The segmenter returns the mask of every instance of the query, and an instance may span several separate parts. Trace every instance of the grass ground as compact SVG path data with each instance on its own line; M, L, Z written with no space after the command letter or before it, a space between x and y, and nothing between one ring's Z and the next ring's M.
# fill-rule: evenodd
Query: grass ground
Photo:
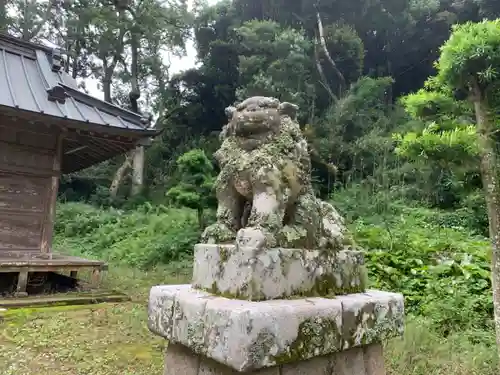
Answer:
M158 270L150 272L136 271L131 269L111 267L104 282L104 287L122 290L132 297L132 301L127 303L78 306L67 306L37 309L26 309L12 310L4 313L4 320L0 325L0 375L7 375L142 375L160 375L162 366L162 354L165 344L163 340L152 335L147 328L147 313L146 309L147 297L150 287L156 284L185 282L189 275L184 271L178 271L171 269Z
M162 375L162 360L165 342L148 332L146 306L148 291L152 285L170 283L182 283L189 279L189 269L163 269L150 272L136 271L126 268L111 267L104 286L121 290L131 295L132 301L128 303L73 307L58 307L42 309L25 309L5 313L0 335L0 375ZM495 347L484 344L473 344L465 333L443 339L434 334L426 321L409 320L405 337L388 343L386 347L386 358L389 375L450 375L496 375Z

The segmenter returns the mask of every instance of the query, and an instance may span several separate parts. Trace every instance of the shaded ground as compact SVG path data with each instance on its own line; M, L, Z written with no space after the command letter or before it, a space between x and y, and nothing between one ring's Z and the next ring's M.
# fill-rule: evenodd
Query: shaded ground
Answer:
M111 267L104 287L120 289L133 297L130 303L39 309L25 309L3 313L5 321L0 324L0 375L162 375L165 341L148 332L146 304L149 289L152 285L170 283L182 283L189 279L190 271L186 269L167 269L151 272L133 271L129 269ZM496 351L493 345L472 343L468 335L458 335L442 339L433 333L427 322L411 320L408 325L405 338L389 343L385 349L389 375L439 375L443 374L466 375L496 375Z

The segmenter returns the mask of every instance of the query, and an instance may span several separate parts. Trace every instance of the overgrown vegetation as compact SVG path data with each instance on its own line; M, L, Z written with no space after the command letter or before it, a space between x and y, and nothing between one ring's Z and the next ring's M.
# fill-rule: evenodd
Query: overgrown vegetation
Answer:
M62 249L87 256L103 258L116 263L143 268L159 264L166 264L185 260L192 254L193 248L199 237L196 214L190 211L146 204L134 210L125 211L112 208L105 210L78 203L71 203L58 206L58 220L55 227L56 245Z
M173 265L149 271L143 271L113 264L103 286L110 288L117 288L130 294L133 302L120 304L34 309L23 309L0 314L5 320L1 323L0 348L0 367L3 375L113 375L117 373L128 375L144 375L159 374L163 373L165 341L151 334L146 327L147 315L145 306L150 286L166 283L176 284L189 282L190 270L182 266L178 269ZM387 344L385 353L388 375L438 375L446 373L457 375L497 375L495 364L494 336L483 331L462 333L454 332L445 338L434 330L431 319L408 317L405 336Z
M130 154L63 178L56 230L56 245L64 251L109 260L118 273L130 266L139 271L129 283L120 277L124 289L141 291L136 303L144 303L148 285L165 281L153 271L170 264L188 274L193 249L201 230L213 217L210 186L217 171L211 156L219 144L217 134L227 120L224 108L249 95L269 95L299 104L299 120L311 148L314 186L320 196L332 200L347 219L358 243L365 249L372 286L404 293L410 321L404 343L392 342L387 353L390 374L496 374L498 357L495 353L489 233L500 221L492 199L485 200L484 190L498 181L498 150L500 2L496 0L433 1L363 0L280 1L262 0L229 0L210 5L199 1L190 13L185 1L129 1L127 7L98 0L77 0L70 2L9 1L0 4L0 29L29 40L47 39L65 46L65 69L74 77L93 77L101 83L107 99L144 112L153 110L162 133L146 151L144 186L140 187L118 166L141 166ZM42 323L15 319L21 325L9 328L10 342L44 354L34 340L62 336L55 323L44 331ZM181 53L192 30L199 65L182 72L169 72L161 52ZM111 349L98 361L127 374L151 373L158 368L126 361ZM78 326L83 324L77 313L59 313L55 322ZM132 323L125 327L112 318L108 321L112 334L137 329ZM128 305L119 314L145 320L138 305ZM64 357L76 374L85 372L76 365L81 354ZM148 338L141 333L130 333L139 342ZM89 364L86 374L97 371ZM132 63L136 51L140 59ZM101 326L90 323L100 333Z
M388 344L387 359L390 374L440 374L446 371L455 374L496 374L496 357L492 313L490 273L490 249L488 240L468 224L474 221L474 212L465 210L449 211L420 207L404 198L394 199L382 192L374 195L361 185L357 184L335 193L334 203L348 219L356 240L365 249L372 287L401 292L405 295L408 314L407 332L402 344L399 339ZM99 332L100 319L106 319L106 328L118 347L139 348L138 343L144 342L148 353L133 361L129 359L119 365L117 357L108 358L111 367L121 369L128 363L130 373L141 374L139 368L148 361L148 369L159 371L162 343L146 335L144 305L150 285L168 282L170 273L179 282L189 281L191 262L190 255L200 233L195 210L145 206L133 210L99 209L83 204L60 204L56 236L57 247L78 254L111 261L111 278L106 281L131 294L139 304L97 309L103 317L93 322L91 312L62 312L46 315L39 319L53 319L70 327L82 319L93 327L91 331ZM9 328L15 337L37 337L50 334L55 338L63 336L52 324L43 331L35 323ZM41 347L29 340L25 344L39 351ZM76 361L75 353L62 359L68 362ZM131 337L124 341L121 336L126 330ZM87 344L83 344L78 355L83 355ZM88 362L82 369L94 369ZM90 332L83 341L92 340ZM109 350L105 356L115 356ZM462 355L456 356L458 347Z

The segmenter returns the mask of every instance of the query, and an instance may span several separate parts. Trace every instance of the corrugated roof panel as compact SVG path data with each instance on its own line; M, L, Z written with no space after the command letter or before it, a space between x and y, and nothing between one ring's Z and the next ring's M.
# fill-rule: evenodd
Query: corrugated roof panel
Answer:
M58 107L56 103L51 101L47 100L47 92L45 88L45 83L42 76L40 74L38 66L36 61L30 59L24 58L24 61L26 70L26 74L31 85L31 89L36 98L36 99L40 106L42 111L47 114L55 116L61 116L61 111Z
M59 83L59 80L54 77L47 55L44 51L36 50L37 62L40 68L40 73L44 80L44 87L49 88L55 86Z
M0 48L0 105L11 106L16 106L11 95L10 88L10 84L8 81L9 78L6 73L4 58L4 50Z
M124 123L126 128L130 129L139 130L144 130L144 127L138 126L138 125L125 120L123 120L123 124Z
M105 112L101 110L100 113L102 117L106 124L117 127L126 128L127 126L127 124L123 122L122 122L116 117Z
M34 99L32 92L31 94L30 86L23 68L23 66L20 55L8 53L6 55L6 65L7 75L9 76L12 83L12 91L18 105L22 108L31 111L39 112L40 111L39 107Z
M79 110L85 118L87 120L93 123L102 125L106 125L102 120L99 115L95 110L94 107L91 107L87 105L76 100L75 99L75 104L77 105Z
M87 120L79 110L77 107L77 102L71 97L67 99L65 103L65 107L68 113L68 116L76 120L85 122Z
M52 73L56 75L57 75L59 81L66 85L71 87L77 90L79 89L76 80L75 80L67 73L64 71L60 71L62 72Z
M88 95L79 90L76 81L71 76L61 69L53 69L50 51L46 47L40 46L0 34L0 105L12 107L28 111L46 114L75 121L122 129L147 131L146 126L140 115Z

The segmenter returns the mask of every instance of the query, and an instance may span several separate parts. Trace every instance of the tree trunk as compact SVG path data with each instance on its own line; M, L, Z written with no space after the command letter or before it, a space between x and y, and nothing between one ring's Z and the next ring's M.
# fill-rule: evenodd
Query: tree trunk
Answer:
M332 100L332 102L336 102L337 98L331 89L326 76L321 65L319 50L318 45L320 42L316 40L315 43L315 49L314 47L315 55L315 60L318 73L320 77L320 82L329 95Z
M489 224L489 232L492 246L491 267L491 276L493 296L494 314L497 347L500 355L500 187L498 184L498 158L495 141L492 136L495 130L494 122L491 117L487 99L483 94L477 82L474 83L472 100L474 104L477 126L478 143L480 149L482 181L485 195Z
M138 64L139 42L137 32L134 30L132 30L131 43L131 53L132 57L131 66L131 90L129 94L129 98L131 103L132 112L139 113L138 100L140 97L140 91L138 77Z
M110 186L110 195L113 199L117 197L119 187L124 177L127 170L131 165L132 160L133 156L131 151L130 153L126 155L126 158L124 162L118 169L116 173Z
M346 82L345 78L342 73L338 68L335 62L328 51L327 45L325 39L323 26L319 10L316 4L316 10L317 24L319 35L319 40L324 54L330 63L332 67L339 79L339 97L342 97L343 91L346 86Z
M200 229L203 230L205 227L204 211L203 208L198 208L197 211L197 216Z
M142 192L144 183L144 146L137 146L133 152L132 173L132 181L131 196L137 196Z
M115 68L123 51L123 40L125 33L125 29L122 24L120 31L119 38L120 44L118 49L114 53L111 63L108 65L106 56L102 57L104 68L103 86L104 96L104 101L112 103L111 86L112 80ZM128 168L132 166L133 152L132 150L126 157L124 163L120 166L116 172L109 190L111 198L116 198L120 185ZM120 12L121 19L124 19L124 13Z
M138 76L139 72L138 66L139 50L139 36L137 31L134 27L131 34L131 52L132 56L131 67L131 90L129 94L129 98L131 103L132 112L139 113L138 99L139 99L141 95L139 85L139 80ZM144 183L144 150L144 146L137 146L133 154L132 173L132 183L131 196L137 196L142 192Z
M112 103L111 86L112 81L112 77L115 67L116 66L112 66L108 67L105 62L104 69L105 73L102 81L103 85L104 99L107 102Z
M7 11L6 8L7 4L7 0L0 0L0 33L6 33L8 30Z

